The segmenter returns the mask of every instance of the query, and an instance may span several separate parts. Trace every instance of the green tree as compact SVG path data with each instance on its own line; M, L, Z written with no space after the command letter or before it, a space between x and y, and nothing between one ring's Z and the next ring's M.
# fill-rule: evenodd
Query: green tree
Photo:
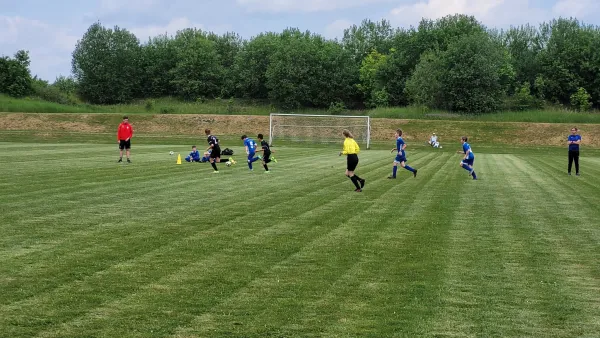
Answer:
M382 93L387 93L385 89L385 84L379 83L377 75L379 70L387 61L387 56L374 50L363 59L361 67L359 71L359 76L360 82L357 86L358 88L363 94L366 99L366 103L368 107L387 106L388 102L384 101L384 97L388 97Z
M158 97L175 95L176 91L173 82L173 69L177 66L178 56L176 46L173 38L166 35L160 35L149 39L147 43L142 46L141 55L143 65L142 74L142 96L147 97Z
M223 70L223 78L221 82L222 86L220 96L224 97L237 96L242 96L237 90L237 85L236 81L237 77L236 70L234 66L237 56L240 52L242 47L242 39L237 33L229 32L222 35L210 34L208 36L209 40L214 41L216 50L219 56L221 66Z
M67 77L60 75L55 80L52 86L56 88L62 92L68 94L74 94L77 92L78 86L77 82L71 77Z
M262 33L257 36L244 43L240 51L236 56L234 68L234 77L236 80L236 91L241 97L256 99L268 99L268 93L266 73L273 57L281 42L279 34L273 33Z
M467 113L485 113L493 111L498 108L505 93L502 77L507 62L503 48L493 41L488 34L478 34L466 35L462 38L449 45L447 50L430 55L423 59L410 80L407 88L413 102L425 104L433 108L438 108Z
M13 59L5 56L0 57L0 93L5 93L14 97L22 97L32 93L32 78L29 70L30 60L28 52L23 50L19 50L15 54Z
M99 23L94 23L88 29L80 41L79 40L73 53L72 71L77 82L80 96L85 100L92 103L103 104L123 103L128 102L140 95L141 90L140 85L141 73L140 54L140 47L139 42L135 35L117 26L112 29L107 29Z
M591 99L591 95L587 92L585 88L581 87L580 88L575 93L571 95L570 99L572 107L579 111L586 111L590 110L592 106Z
M205 97L213 98L220 97L222 90L222 84L224 72L220 57L216 47L216 43L208 38L204 32L196 29L187 29L177 33L175 41L177 53L177 63L175 67L172 71L172 82L175 87L177 95L187 100L194 100Z
M344 48L352 54L355 61L360 64L365 57L372 51L374 50L380 53L387 53L392 46L392 41L395 31L388 20L383 20L376 22L369 20L363 20L360 25L354 25L344 30L344 35L341 42Z
M551 22L542 24L540 29L542 33L549 36L546 47L540 54L541 75L544 81L544 91L543 96L552 101L568 104L572 93L576 92L580 87L589 88L593 103L600 99L600 57L597 52L600 47L600 34L597 27L583 25L575 19L558 19Z
M291 109L301 107L329 107L332 102L348 102L353 92L353 85L357 82L358 75L351 54L334 41L327 41L320 36L301 32L296 29L288 29L281 34L281 40L276 51L273 55L266 73L267 87L269 91L269 98L275 103L285 109Z

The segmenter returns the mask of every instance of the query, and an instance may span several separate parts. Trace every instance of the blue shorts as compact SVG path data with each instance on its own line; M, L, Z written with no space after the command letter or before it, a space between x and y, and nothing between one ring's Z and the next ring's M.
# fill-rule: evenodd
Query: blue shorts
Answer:
M474 157L470 158L462 160L462 162L470 166L473 166L474 162Z
M396 156L394 161L398 163L405 162L407 162L406 156L400 155L398 155Z

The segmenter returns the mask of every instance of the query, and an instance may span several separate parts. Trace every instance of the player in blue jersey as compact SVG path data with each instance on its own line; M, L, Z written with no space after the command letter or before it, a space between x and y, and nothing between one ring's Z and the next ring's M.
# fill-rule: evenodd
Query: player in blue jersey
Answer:
M465 136L461 136L462 147L462 151L458 151L458 153L463 153L464 157L460 164L461 167L469 172L469 175L473 177L474 180L477 180L477 176L473 168L474 161L475 157L473 152L468 142L468 138Z
M418 170L406 165L407 160L405 150L406 146L407 146L402 137L403 133L401 129L397 129L395 133L396 143L396 148L392 149L392 152L396 151L397 153L395 159L393 163L393 171L392 176L389 176L388 179L396 179L397 169L398 164L400 164L402 168L412 172L415 178Z
M201 159L199 151L198 151L196 145L192 146L192 151L185 159L185 161L190 162L201 162Z
M569 158L568 167L568 175L571 175L571 171L573 162L575 163L576 176L580 176L579 169L579 149L582 138L578 133L578 128L574 127L570 130L572 134L568 136L568 160Z
M243 141L245 148L245 150L248 156L248 164L249 170L253 171L253 167L252 163L259 160L260 159L259 157L255 157L256 149L257 145L255 141L249 138L245 135L244 134L241 138Z

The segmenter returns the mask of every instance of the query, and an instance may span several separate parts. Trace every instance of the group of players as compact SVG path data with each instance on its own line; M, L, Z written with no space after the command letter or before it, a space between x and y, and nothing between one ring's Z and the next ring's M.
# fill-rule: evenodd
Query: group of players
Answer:
M344 130L342 133L345 138L342 151L338 155L347 155L347 166L345 174L351 180L355 187L355 192L362 192L366 181L354 174L359 161L358 156L360 149L353 136L349 130ZM418 170L407 165L406 149L407 145L402 138L403 132L400 128L395 131L396 147L390 151L397 153L393 163L392 175L387 179L396 179L398 166L399 165L406 170L411 172L416 179ZM468 142L468 136L461 137L462 147L462 151L457 152L465 155L460 163L460 167L468 171L473 180L477 180L477 176L473 168L475 156Z
M260 160L266 173L270 173L268 163L273 162L277 163L277 161L272 155L273 151L270 149L270 145L264 139L263 134L258 134L257 138L260 143L261 149L257 149L258 145L254 140L245 135L241 136L247 156L247 163L250 171L253 171L253 163ZM204 154L204 158L200 159L198 152L194 145L192 154L185 159L189 162L194 161L197 157L199 162L209 161L214 170L213 173L219 173L217 163L221 163L221 150L218 138L211 134L211 129L206 129L205 132L209 146ZM236 164L236 161L229 157L228 165ZM262 152L264 155L257 155L258 152Z
M273 151L268 142L264 140L263 134L258 134L257 138L260 143L261 149L257 149L259 145L245 134L241 137L246 151L249 170L253 170L253 163L260 160L266 173L270 173L268 165L271 161L278 162L272 155ZM354 184L356 192L361 192L366 181L354 174L359 161L358 156L360 149L349 129L342 132L345 138L342 151L339 155L347 155L347 166L345 174ZM186 162L210 162L214 173L220 173L216 164L221 162L221 150L218 138L211 134L211 129L204 129L207 137L208 147L202 158L196 146L192 146L192 151L186 158ZM392 174L388 179L396 179L398 165L412 173L415 178L419 170L407 165L406 148L407 146L402 137L403 133L401 129L395 130L396 146L390 152L397 152L393 164ZM131 138L133 134L133 127L129 124L128 117L124 116L123 121L119 126L117 134L117 141L119 145L120 155L118 162L122 162L123 150L126 150L127 162L131 164L130 157ZM467 171L475 181L477 176L473 168L475 156L468 142L468 138L464 135L461 139L463 150L458 152L465 155L459 165ZM228 166L237 162L229 157ZM263 152L262 156L256 153Z

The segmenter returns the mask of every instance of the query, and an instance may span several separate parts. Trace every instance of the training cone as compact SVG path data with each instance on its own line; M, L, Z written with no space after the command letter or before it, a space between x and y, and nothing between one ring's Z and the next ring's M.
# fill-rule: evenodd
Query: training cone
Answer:
M178 153L177 162L176 164L179 165L183 164L182 163L181 159L181 155L179 154Z

